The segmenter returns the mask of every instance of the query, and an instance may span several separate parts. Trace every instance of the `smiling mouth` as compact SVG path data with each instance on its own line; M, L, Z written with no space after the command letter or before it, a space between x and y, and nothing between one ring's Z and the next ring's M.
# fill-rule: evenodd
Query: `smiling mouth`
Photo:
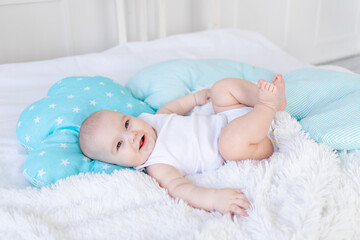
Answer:
M139 151L141 149L144 144L145 140L145 136L144 134L140 140L139 147Z

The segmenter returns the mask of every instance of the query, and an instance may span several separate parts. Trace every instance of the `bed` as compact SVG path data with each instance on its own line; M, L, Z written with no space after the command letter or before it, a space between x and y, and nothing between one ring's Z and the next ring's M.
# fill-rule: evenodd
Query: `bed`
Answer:
M1 142L0 149L0 231L6 239L282 239L357 239L359 235L360 177L360 151L336 151L325 144L316 143L302 128L300 124L286 112L278 113L274 125L277 133L280 150L268 159L260 161L229 162L217 170L186 177L193 182L203 187L233 187L242 189L253 205L247 218L222 215L216 212L208 212L190 207L184 201L172 198L148 175L130 170L115 171L111 174L101 173L80 174L60 180L53 185L40 188L33 187L23 176L23 168L28 152L18 141L15 134L20 113L33 102L45 96L48 89L60 79L70 76L102 76L110 78L124 86L130 78L145 67L165 60L184 59L227 59L243 62L284 74L302 67L326 69L342 72L351 72L346 69L334 66L314 66L300 61L283 51L257 32L235 29L221 29L173 36L147 42L125 43L100 53L82 55L43 61L0 65L0 138Z

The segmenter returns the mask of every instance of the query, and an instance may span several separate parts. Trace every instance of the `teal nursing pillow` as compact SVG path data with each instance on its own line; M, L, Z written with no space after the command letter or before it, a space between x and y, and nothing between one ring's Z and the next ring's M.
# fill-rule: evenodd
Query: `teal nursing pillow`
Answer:
M117 169L123 169L124 167L113 165L90 159L83 155L78 144L78 135L81 124L88 116L94 112L105 109L117 111L128 115L137 116L144 112L153 113L155 112L145 103L133 97L130 91L126 88L108 78L98 76L94 77L69 77L61 80L51 87L46 97L30 105L22 112L17 125L17 136L20 142L30 151L24 166L24 176L36 186L40 187L54 183L58 180L73 175L90 172L103 172L110 173Z

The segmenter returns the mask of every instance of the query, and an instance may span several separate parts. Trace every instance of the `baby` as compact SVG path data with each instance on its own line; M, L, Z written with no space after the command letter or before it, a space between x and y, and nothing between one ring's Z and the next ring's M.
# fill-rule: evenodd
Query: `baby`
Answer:
M182 176L188 174L202 172L218 168L223 164L224 160L231 160L236 161L250 159L262 160L270 157L274 151L272 142L267 135L272 121L276 112L284 110L286 106L285 85L282 75L276 74L271 83L260 79L257 85L246 80L230 78L223 79L215 83L211 89L206 89L184 96L165 105L154 114L143 113L138 118L108 110L98 111L89 116L82 124L79 135L79 141L80 147L84 154L90 158L113 164L140 169L145 168L147 173L156 179L160 185L165 188L172 197L182 199L194 207L210 211L216 210L224 214L228 213L248 216L246 209L250 208L250 203L240 189L224 189L204 188L195 185ZM211 115L193 114L189 116L182 116L198 105L203 105L211 99L215 114Z

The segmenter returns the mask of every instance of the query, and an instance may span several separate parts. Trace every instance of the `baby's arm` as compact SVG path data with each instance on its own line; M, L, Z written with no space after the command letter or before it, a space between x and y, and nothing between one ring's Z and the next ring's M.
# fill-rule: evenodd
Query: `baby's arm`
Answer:
M146 167L148 174L153 177L159 182L160 186L168 190L168 193L173 197L182 199L194 207L210 211L216 210L224 214L227 213L233 213L244 216L248 216L244 209L250 208L250 204L244 194L240 190L227 188L225 189L203 188L193 184L182 176L177 169L169 165L163 164L155 164L150 166Z
M210 95L210 90L208 89L203 89L203 90L190 94L184 96L169 103L168 103L161 108L156 112L159 114L168 114L175 113L179 115L184 115L196 106L198 105L202 105L208 102L209 100Z

